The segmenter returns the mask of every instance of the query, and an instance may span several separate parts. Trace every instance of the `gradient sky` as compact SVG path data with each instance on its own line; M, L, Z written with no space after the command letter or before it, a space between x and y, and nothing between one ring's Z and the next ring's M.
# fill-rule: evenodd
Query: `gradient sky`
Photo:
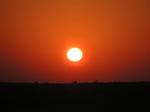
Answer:
M61 82L84 81L100 81L104 82L111 81L150 81L150 0L1 0L0 3L0 82L7 82L37 81L42 82ZM66 52L69 48L75 46L80 47L84 53L84 59L80 62L76 64L69 62L66 58Z

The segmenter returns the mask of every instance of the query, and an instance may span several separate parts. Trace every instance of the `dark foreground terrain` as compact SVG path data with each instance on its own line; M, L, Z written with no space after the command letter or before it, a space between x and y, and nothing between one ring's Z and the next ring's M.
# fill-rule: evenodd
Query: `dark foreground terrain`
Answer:
M0 86L0 111L3 112L1 110L10 111L19 110L20 112L25 111L43 111L41 112L56 110L68 110L71 112L75 110L75 111L79 111L83 110L84 111L91 110L92 112L97 111L111 110L128 111L131 109L134 109L131 111L138 110L144 111L146 110L150 110L150 83L92 83L76 84L78 83L70 84L49 84L27 83L1 83Z

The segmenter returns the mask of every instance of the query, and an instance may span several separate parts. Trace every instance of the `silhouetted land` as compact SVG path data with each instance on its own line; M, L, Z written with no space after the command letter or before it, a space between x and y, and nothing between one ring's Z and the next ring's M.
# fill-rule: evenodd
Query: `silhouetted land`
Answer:
M129 108L136 109L148 109L150 106L150 83L146 83L140 82L142 83L83 83L77 84L79 83L67 84L51 84L29 83L1 83L0 86L0 100L1 104L0 107L6 109L19 109L24 110L32 109L36 111L41 109L41 111L49 110L53 109L57 110L58 109L67 109L71 107L73 110L77 109L77 112L80 107L83 109L94 111L100 111L103 109L117 109L128 110Z

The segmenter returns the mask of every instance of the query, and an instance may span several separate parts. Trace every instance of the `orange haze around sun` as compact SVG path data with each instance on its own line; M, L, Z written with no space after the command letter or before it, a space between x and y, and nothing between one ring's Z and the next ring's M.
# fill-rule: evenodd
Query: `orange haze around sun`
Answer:
M148 0L115 0L117 1L109 0L107 2L103 0L49 0L36 1L34 0L5 0L0 5L0 9L2 10L0 23L2 23L0 27L1 36L0 39L0 58L1 62L0 65L2 69L1 72L0 81L24 81L59 82L85 81L88 82L98 80L103 82L108 81L133 81L150 80L149 62L150 58L149 54L150 44L150 34L149 30L150 22L149 23L150 17L149 12L150 12ZM73 47L81 48L84 53L84 58L78 63L71 63L66 57L66 51Z

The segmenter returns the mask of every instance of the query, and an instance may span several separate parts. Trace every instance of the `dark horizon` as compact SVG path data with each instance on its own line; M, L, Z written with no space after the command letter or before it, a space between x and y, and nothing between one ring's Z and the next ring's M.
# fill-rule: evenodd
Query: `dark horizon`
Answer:
M96 83L102 84L106 84L109 83L107 84L112 83L136 83L134 84L139 83L150 83L150 81L95 81L83 82L85 81L81 82L79 81L75 81L61 82L55 82L41 81L1 81L0 84L6 83L7 84L19 83L17 84L21 83L19 84L26 83L24 84L28 83L26 84L30 83L33 84L31 83L35 84L33 83L37 84L35 83L40 84L87 84L87 83L91 84Z

